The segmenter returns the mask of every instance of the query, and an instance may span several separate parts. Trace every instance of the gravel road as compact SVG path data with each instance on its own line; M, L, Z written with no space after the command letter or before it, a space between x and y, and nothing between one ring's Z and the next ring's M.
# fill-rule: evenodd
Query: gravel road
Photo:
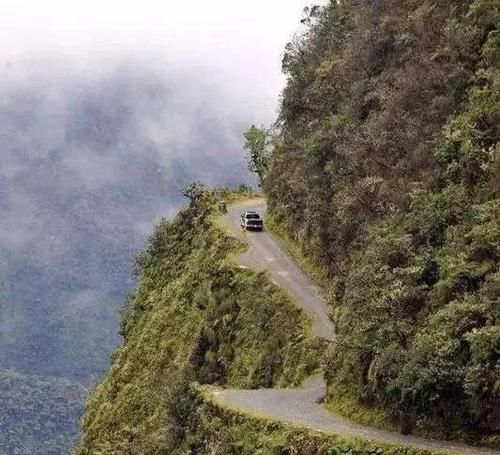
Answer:
M463 455L500 455L500 451L486 448L473 447L451 442L429 439L366 427L330 413L319 403L326 393L325 381L320 378L313 378L306 383L302 389L267 389L251 390L213 389L213 393L217 400L238 410L328 433L346 435L398 444L402 446L412 446L430 450ZM239 216L243 211L254 210L261 214L265 213L266 205L264 200L255 200L229 207L224 221L234 235L240 238L244 236L249 246L248 250L237 259L241 265L259 270L267 270L274 281L285 289L312 320L314 335L331 340L334 336L334 328L329 316L328 308L319 289L288 255L276 237L267 232L243 232L239 224Z
M259 199L228 207L228 214L223 218L233 234L238 237L244 237L249 245L248 250L239 257L239 264L259 270L267 270L274 282L287 291L294 300L306 313L312 322L313 333L319 338L332 339L334 335L334 328L329 316L329 311L319 289L295 262L289 256L274 236L267 232L253 232L243 231L240 226L240 214L247 210L253 210L263 215L266 209L265 200Z

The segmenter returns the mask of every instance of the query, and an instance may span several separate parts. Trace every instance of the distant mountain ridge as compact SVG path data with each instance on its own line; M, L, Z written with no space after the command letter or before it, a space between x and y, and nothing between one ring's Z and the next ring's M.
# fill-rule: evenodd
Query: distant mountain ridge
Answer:
M87 391L81 384L58 378L43 378L18 373L11 370L0 370L0 407L3 411L0 415L0 452L7 454L48 454L65 453L78 437L78 427L74 424L79 418L83 409L83 404Z

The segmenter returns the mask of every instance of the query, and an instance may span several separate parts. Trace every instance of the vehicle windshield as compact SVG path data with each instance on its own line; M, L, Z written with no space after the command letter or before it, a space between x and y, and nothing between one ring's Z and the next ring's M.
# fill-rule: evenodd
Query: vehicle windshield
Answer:
M246 214L246 218L249 219L260 219L260 216L257 214Z

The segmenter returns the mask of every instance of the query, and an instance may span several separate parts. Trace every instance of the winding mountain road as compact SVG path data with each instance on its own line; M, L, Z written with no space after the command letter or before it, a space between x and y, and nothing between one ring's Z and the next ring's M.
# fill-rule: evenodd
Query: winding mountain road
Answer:
M266 205L264 199L259 199L228 207L228 212L224 218L225 224L229 227L232 234L237 237L242 238L248 243L249 248L238 258L240 265L262 271L268 271L273 281L287 291L299 306L304 310L311 320L314 336L330 340L334 335L334 328L329 316L329 312L320 290L295 262L289 256L274 236L266 232L253 232L243 231L240 226L240 216L243 211L253 210L263 215L266 209Z
M403 446L411 446L429 450L460 455L500 455L500 451L492 449L469 446L453 442L429 439L362 426L329 412L319 403L326 393L326 384L322 378L315 378L308 381L302 389L270 389L248 390L217 389L213 391L216 400L235 409L292 424L327 433L351 436L391 443ZM250 248L238 257L239 265L260 270L266 270L277 284L283 287L312 320L313 331L316 336L330 340L334 337L334 328L330 319L327 305L321 294L320 290L289 256L276 237L267 232L258 233L242 232L239 223L239 216L243 211L254 210L262 214L267 210L264 198L230 206L223 220L233 235L240 238L244 236Z

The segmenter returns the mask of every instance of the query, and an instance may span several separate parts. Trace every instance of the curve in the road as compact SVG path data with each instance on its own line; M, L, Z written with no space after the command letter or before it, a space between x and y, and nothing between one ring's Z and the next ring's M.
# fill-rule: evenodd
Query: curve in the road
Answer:
M316 378L307 382L303 389L214 390L213 394L221 403L242 411L260 415L283 422L295 424L308 428L329 433L359 437L372 440L378 440L403 446L412 446L434 451L440 451L462 455L500 455L500 451L493 449L469 446L448 441L429 439L362 426L329 412L319 403L326 395L326 385L324 379ZM290 257L282 247L278 239L268 232L256 233L242 232L239 222L240 213L247 210L254 210L262 214L267 210L264 198L230 206L224 220L233 235L239 237L244 236L249 248L238 259L240 265L260 270L266 270L275 282L286 290L311 319L314 335L330 340L334 338L334 327L329 315L328 307L319 289L303 271Z

